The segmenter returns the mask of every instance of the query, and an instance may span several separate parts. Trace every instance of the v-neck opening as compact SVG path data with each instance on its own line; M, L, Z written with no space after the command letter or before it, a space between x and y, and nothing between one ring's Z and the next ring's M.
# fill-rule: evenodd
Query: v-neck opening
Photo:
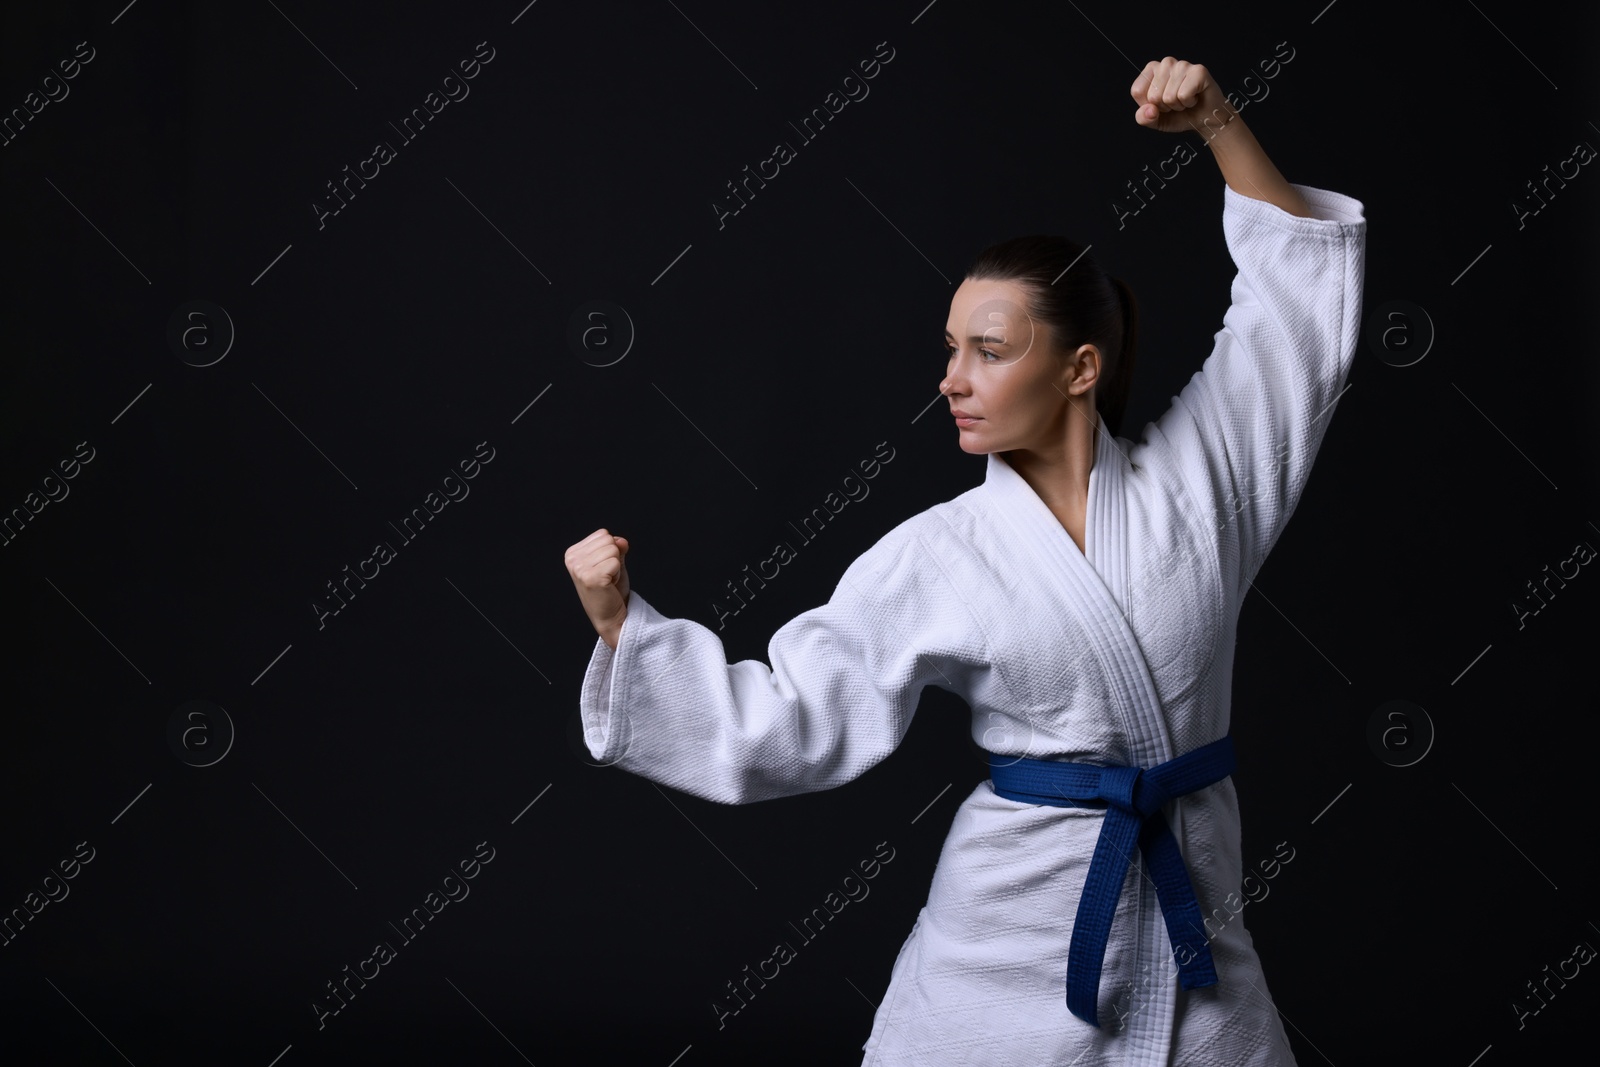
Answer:
M1084 546L1080 549L1068 529L1021 474L997 452L989 455L990 463L1004 467L1007 473L1001 477L1014 480L1028 502L1028 508L1035 513L1037 531L1049 530L1048 537L1056 541L1058 553L1068 557L1076 556L1100 579L1118 612L1127 618L1126 504L1124 498L1126 480L1125 455L1122 444L1112 439L1102 427L1097 427L1085 503L1084 524ZM996 472L990 471L985 481L993 480Z
M1070 531L1039 494L1003 456L997 453L990 454L991 461L1002 463L1017 477L1049 515L1071 549L1093 567L1097 547L1101 547L1102 537L1096 537L1096 520L1104 509L1097 506L1096 493L1103 490L1107 446L1101 443L1102 431L1097 427L1085 500L1084 521L1084 546L1080 549Z
M1044 576L1098 642L1097 657L1116 684L1118 712L1129 740L1130 750L1122 755L1138 766L1152 766L1174 756L1154 684L1128 615L1129 585L1126 455L1122 442L1097 433L1095 462L1091 468L1085 531L1085 552L1078 549L1067 530L1026 480L997 453L990 453L984 492L993 499L1004 522L1027 543L1047 572Z

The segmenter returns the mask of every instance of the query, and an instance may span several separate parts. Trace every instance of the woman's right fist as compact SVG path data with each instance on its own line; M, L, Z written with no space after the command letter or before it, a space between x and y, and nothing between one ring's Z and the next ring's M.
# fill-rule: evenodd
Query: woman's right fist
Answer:
M628 541L601 528L579 542L569 547L565 554L565 563L574 583L584 610L597 633L611 649L615 650L621 627L626 616L629 585L624 559L629 547Z
M1190 129L1208 139L1237 114L1205 66L1169 57L1149 61L1130 87L1130 93L1139 105L1134 120L1144 126L1164 132L1180 132Z

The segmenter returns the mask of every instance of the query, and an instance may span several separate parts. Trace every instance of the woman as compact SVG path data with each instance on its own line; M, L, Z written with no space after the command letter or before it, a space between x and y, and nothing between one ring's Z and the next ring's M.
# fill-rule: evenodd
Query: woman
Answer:
M769 644L771 667L752 659L728 665L718 636L696 622L666 618L627 585L626 540L601 529L567 550L566 562L598 638L581 691L586 740L596 758L707 799L736 804L841 785L878 763L901 742L925 685L948 689L973 707L973 735L990 753L992 775L961 803L943 847L927 901L901 951L865 1047L865 1065L1293 1064L1293 1058L1242 920L1240 825L1227 731L1235 624L1247 588L1296 505L1354 354L1366 244L1362 203L1340 194L1285 182L1203 66L1168 58L1148 63L1131 87L1141 126L1203 137L1224 176L1224 236L1238 272L1213 352L1166 412L1134 441L1115 437L1133 361L1136 316L1131 294L1067 240L1036 238L1007 242L983 253L953 297L946 335L950 357L944 382L964 451L988 455L985 482L900 524L848 567L829 602L782 625Z

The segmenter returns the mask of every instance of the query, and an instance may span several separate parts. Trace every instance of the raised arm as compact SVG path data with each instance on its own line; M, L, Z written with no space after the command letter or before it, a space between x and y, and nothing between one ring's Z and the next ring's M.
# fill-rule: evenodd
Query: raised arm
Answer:
M1223 224L1229 252L1237 268L1228 309L1209 358L1130 453L1130 459L1167 478L1188 498L1196 535L1180 553L1150 569L1143 580L1153 582L1204 555L1217 563L1225 587L1241 598L1294 510L1353 360L1362 305L1366 225L1361 202L1338 193L1286 182L1201 66L1185 64L1181 72L1163 62L1149 65L1134 86L1140 124L1207 138L1225 181Z
M1169 133L1191 130L1202 138L1211 152L1229 188L1242 195L1270 203L1294 216L1313 217L1312 208L1271 162L1240 114L1227 103L1226 96L1204 66L1170 58L1148 62L1129 91L1139 105L1135 118L1142 125Z

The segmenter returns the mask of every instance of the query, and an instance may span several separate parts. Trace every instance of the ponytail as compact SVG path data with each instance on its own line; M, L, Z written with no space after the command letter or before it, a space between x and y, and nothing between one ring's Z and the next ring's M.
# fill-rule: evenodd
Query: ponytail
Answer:
M1109 379L1097 392L1097 409L1112 437L1118 437L1130 394L1137 347L1138 331L1138 314L1137 303L1130 287L1125 282L1107 275L1117 293L1122 314L1121 349L1112 360Z

